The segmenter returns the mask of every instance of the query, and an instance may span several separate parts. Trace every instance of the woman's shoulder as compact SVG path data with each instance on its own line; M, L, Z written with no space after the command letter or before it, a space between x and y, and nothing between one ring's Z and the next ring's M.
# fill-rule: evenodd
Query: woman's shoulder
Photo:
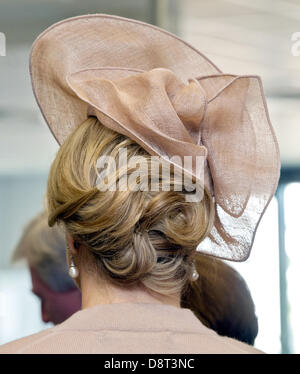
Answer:
M54 328L51 328L44 330L16 340L10 342L2 345L0 345L0 354L7 354L22 353L23 349L27 348L37 343L37 342L46 338L52 334Z
M207 338L207 349L212 351L208 353L214 353L235 354L264 354L266 353L244 342L234 339L230 337L221 336L215 333L208 337Z
M249 345L230 338L220 336L214 331L203 325L190 310L166 305L138 304L123 304L101 305L77 312L61 324L54 327L4 345L0 347L0 353L139 353L202 353L253 354L264 353Z

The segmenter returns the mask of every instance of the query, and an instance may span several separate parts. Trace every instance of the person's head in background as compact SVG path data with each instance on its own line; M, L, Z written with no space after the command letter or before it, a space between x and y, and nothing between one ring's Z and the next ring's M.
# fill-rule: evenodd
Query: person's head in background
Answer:
M52 228L48 227L47 216L43 211L33 219L26 226L14 252L12 259L14 262L21 259L25 259L29 267L32 281L32 292L40 298L42 319L45 323L50 322L57 324L62 322L75 312L81 308L81 297L80 292L72 279L69 275L66 259L65 242L65 235L63 231L56 226Z
M202 323L208 327L214 330L220 335L230 337L247 343L253 345L258 332L258 321L255 312L255 306L251 294L245 281L241 275L234 269L221 260L197 253L195 256L195 265L199 275L197 281L190 283L189 287L182 296L181 302L181 306L190 308Z

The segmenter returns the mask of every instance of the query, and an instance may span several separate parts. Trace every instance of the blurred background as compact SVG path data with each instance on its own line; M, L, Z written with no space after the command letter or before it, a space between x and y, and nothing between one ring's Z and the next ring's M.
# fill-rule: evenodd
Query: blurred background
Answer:
M39 301L31 292L30 276L25 264L12 265L10 257L25 225L42 208L48 171L58 147L40 114L31 89L28 67L30 47L36 37L48 26L65 18L88 13L107 13L132 18L154 24L176 34L197 48L215 63L223 72L237 74L254 74L262 77L271 119L277 135L281 152L282 165L280 183L276 194L261 222L250 258L246 262L232 264L246 279L253 297L259 322L259 333L255 343L256 347L268 353L300 353L300 299L298 293L300 281L300 256L298 236L299 227L300 189L300 58L295 33L300 32L300 0L121 0L0 0L0 32L6 37L6 55L0 51L0 271L0 344L34 333L52 325L42 323Z

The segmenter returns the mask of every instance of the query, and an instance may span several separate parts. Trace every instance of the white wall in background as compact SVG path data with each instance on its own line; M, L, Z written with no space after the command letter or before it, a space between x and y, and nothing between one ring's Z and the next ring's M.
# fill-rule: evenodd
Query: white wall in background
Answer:
M256 314L258 318L259 330L255 343L255 347L267 353L281 353L280 330L280 304L279 281L279 260L278 237L278 226L277 203L276 199L274 198L267 209L265 214L262 219L256 235L255 241L249 259L241 263L226 262L240 272L246 281L250 290L252 297L256 307Z
M52 326L50 323L46 324L41 320L40 301L31 291L31 281L29 271L24 267L18 267L4 270L0 268L0 344L4 344L13 340L27 336Z

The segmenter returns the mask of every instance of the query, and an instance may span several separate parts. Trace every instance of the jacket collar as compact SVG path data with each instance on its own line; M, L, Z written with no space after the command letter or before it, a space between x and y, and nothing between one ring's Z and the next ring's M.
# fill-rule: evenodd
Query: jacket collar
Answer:
M93 330L91 331L104 330L151 331L168 331L187 332L207 334L215 333L201 323L191 310L170 305L150 303L114 303L112 304L100 304L87 309L80 310L74 314L68 319L54 328L56 331L63 330Z

